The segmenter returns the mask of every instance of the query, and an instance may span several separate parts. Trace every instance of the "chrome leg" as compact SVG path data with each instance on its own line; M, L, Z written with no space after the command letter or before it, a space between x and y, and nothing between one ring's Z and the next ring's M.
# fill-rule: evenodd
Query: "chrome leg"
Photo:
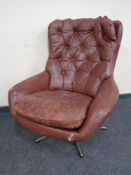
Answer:
M46 138L48 136L42 136L38 138L35 140L35 143L38 143Z
M82 150L81 149L80 144L77 142L75 142L76 147L78 151L80 158L83 158L84 155Z
M102 125L101 130L107 130L107 127L103 126Z

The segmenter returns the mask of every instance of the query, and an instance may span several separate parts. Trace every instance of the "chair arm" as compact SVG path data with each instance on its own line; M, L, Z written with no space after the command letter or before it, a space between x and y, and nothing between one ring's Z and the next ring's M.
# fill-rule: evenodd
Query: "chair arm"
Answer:
M12 87L9 91L8 97L10 110L11 110L12 114L14 114L13 107L14 104L19 98L28 94L30 94L44 90L48 90L49 80L49 76L47 72L45 71L43 72L38 74L19 83Z
M100 87L97 94L88 111L87 112L87 117L84 122L82 126L79 131L79 140L83 140L87 139L94 134L97 130L98 129L102 126L105 121L109 116L113 110L115 106L117 103L119 96L119 92L114 80L113 77L107 78L109 79L104 80Z

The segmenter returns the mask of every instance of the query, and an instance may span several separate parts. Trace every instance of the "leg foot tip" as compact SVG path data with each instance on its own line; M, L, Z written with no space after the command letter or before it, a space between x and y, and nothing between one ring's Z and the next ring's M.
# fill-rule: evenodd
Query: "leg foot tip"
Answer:
M47 136L43 136L38 138L33 142L38 143L45 139Z
M40 142L40 141L35 140L34 142L36 143L36 144Z
M80 158L83 158L85 156L83 154L79 154Z
M101 130L107 130L107 127L103 126L102 125Z

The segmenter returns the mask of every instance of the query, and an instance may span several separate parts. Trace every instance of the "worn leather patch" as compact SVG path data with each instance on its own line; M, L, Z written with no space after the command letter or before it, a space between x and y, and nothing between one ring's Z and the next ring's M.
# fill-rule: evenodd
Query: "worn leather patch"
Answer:
M44 91L30 95L25 96L19 99L14 106L17 113L24 117L36 122L47 125L52 126L71 129L80 127L86 115L87 110L92 100L92 98L86 95L78 93L68 91L60 90L56 90L54 91Z

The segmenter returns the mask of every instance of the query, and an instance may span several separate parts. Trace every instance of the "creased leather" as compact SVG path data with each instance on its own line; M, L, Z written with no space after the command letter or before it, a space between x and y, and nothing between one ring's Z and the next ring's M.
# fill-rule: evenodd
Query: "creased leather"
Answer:
M16 101L18 101L20 97L22 97L29 94L33 94L33 93L45 90L48 90L49 82L49 77L48 73L44 71L44 72L38 74L23 81L19 83L12 87L9 91L8 97L9 101L9 106L12 114L15 115L14 105Z
M16 112L26 118L33 121L38 123L56 127L63 128L67 128L72 129L80 127L83 121L86 116L86 112L91 102L92 98L83 94L72 92L61 90L57 90L55 91L43 91L36 93L32 95L28 95L21 98L20 98L18 102L16 102L14 107Z
M115 31L115 26L113 22L106 17L99 17L95 19L81 19L73 20L69 19L63 20L56 20L49 25L49 43L50 53L46 68L50 75L50 84L49 86L50 90L63 89L83 93L94 97L96 94L102 81L112 75L113 71L113 60L116 59L117 41L117 37Z
M88 111L86 120L84 122L82 127L80 128L79 133L79 140L84 140L88 138L92 135L102 126L105 121L109 116L113 110L117 103L119 98L119 91L117 86L112 76L104 81L103 82L95 98Z

